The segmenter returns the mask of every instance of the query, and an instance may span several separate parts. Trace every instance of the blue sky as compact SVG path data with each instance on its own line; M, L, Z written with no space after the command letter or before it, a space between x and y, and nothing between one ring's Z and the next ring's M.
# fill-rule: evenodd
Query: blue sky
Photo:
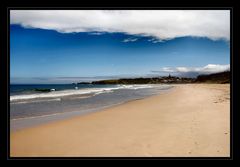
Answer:
M222 37L211 39L211 37L187 35L171 38L161 39L155 35L130 34L125 32L112 32L91 30L80 32L72 32L64 33L53 29L24 26L15 23L10 25L10 69L11 83L29 83L34 82L38 83L57 82L73 82L74 80L83 80L80 78L115 77L132 77L158 75L166 75L171 72L186 72L195 71L199 72L210 69L224 69L230 62L230 55L229 40ZM43 78L71 78L73 79L57 80L53 81L45 80Z

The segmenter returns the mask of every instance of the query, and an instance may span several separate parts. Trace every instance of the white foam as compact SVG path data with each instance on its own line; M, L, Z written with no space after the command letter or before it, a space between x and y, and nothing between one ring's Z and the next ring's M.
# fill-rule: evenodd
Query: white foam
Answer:
M147 85L117 85L117 87L101 88L89 88L73 90L51 91L53 92L34 94L20 95L16 95L10 96L10 100L11 102L21 100L25 100L41 98L51 98L67 96L74 95L90 94L93 93L96 95L97 94L105 93L109 93L115 90L122 89L138 89L149 88L153 87L153 85L149 85L145 84Z
M61 98L55 98L53 99L49 99L39 100L41 99L37 100L25 101L14 101L13 104L20 104L33 103L46 101L50 102L51 101L61 101Z

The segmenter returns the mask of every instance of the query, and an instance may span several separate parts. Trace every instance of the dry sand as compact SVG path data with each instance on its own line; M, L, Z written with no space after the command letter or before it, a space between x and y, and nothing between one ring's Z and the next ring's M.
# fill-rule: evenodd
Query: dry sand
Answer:
M186 84L184 85L178 85L170 91L163 94L129 102L98 112L65 120L50 123L14 132L10 134L10 156L16 157L21 156L86 156L111 156L134 156L149 157L153 156L160 157L179 157L200 156L209 157L230 156L230 89L229 84Z

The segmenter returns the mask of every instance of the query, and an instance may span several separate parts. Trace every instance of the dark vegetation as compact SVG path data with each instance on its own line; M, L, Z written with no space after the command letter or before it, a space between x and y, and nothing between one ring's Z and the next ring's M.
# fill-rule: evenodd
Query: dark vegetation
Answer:
M200 75L197 77L195 82L200 83L218 83L222 84L226 83L230 83L230 73L229 71L225 71L225 72L218 73L206 75Z
M224 71L226 72L215 73L217 74L200 75L196 78L189 78L170 76L172 75L162 77L146 78L126 78L120 79L104 80L89 82L81 82L77 84L160 84L165 83L169 84L174 83L174 84L191 83L221 83L219 84L226 83L230 83L230 71Z
M125 79L109 80L95 81L91 83L93 84L150 84L167 83L190 83L194 81L194 79L190 78L182 78L169 76L167 77L162 77L156 78L158 77L152 78L139 78Z

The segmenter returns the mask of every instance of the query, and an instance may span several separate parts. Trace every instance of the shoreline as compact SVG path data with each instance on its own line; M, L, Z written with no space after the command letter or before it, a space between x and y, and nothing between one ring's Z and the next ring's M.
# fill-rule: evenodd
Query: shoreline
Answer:
M100 111L78 116L64 120L52 122L34 127L24 129L10 133L10 155L14 157L23 156L31 156L35 157L40 156L81 156L85 157L92 156L145 156L149 157L154 156L177 156L175 157L202 156L206 157L213 156L230 156L230 121L229 84L185 84L183 85L176 85L168 92L155 95L141 99L129 101Z
M97 112L101 112L103 110L108 109L112 107L122 105L129 102L137 100L144 99L149 97L154 96L161 94L163 94L166 92L171 91L171 89L175 86L171 85L170 87L166 89L162 89L161 91L156 94L148 95L144 97L131 98L126 100L123 100L117 103L113 103L111 104L105 105L95 108L86 109L82 110L77 109L71 110L71 108L68 109L62 112L57 112L48 114L32 116L15 118L10 119L10 131L13 132L23 129L28 128L35 127L40 125L49 123L63 120L78 116L82 116L93 113ZM69 98L70 97L71 99L71 96L67 97Z

